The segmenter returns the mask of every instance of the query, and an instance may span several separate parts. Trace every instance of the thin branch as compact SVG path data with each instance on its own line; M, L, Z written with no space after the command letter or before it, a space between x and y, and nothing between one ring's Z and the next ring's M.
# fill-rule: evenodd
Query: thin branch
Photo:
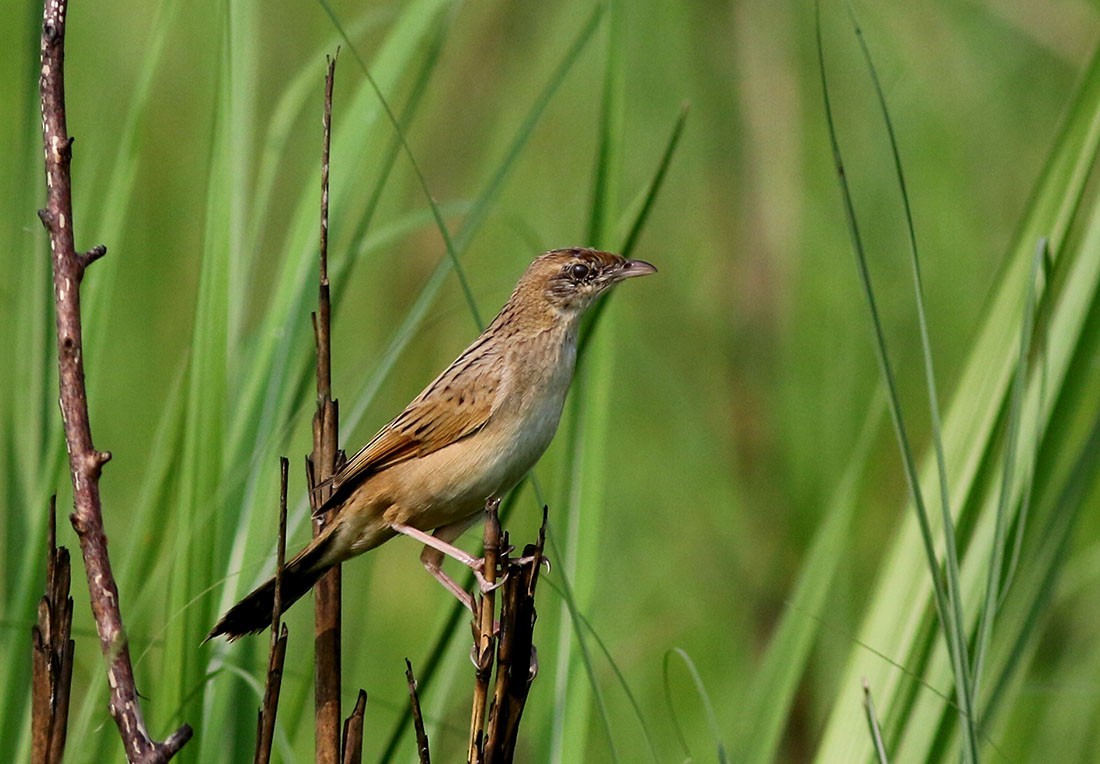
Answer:
M70 166L72 141L67 132L64 93L64 37L68 3L64 0L46 0L41 41L40 90L48 205L39 214L49 234L52 257L58 348L60 403L66 438L74 496L74 510L71 520L80 542L93 614L106 667L110 691L109 710L119 730L127 757L132 762L166 762L192 737L190 726L183 725L162 743L154 742L147 732L136 692L128 642L121 617L118 592L108 554L98 481L103 466L110 458L110 453L97 451L92 442L85 383L79 287L89 265L107 252L103 245L78 255L74 245Z
M287 503L289 460L285 457L280 457L280 488L279 529L277 547L277 559L268 670L262 707L259 712L257 742L254 764L266 764L270 761L288 637L285 623L280 630L282 610L282 587L285 564Z
M318 405L313 424L313 451L308 460L307 475L314 512L313 536L319 536L329 519L318 511L327 497L326 481L335 473L342 458L338 445L338 406L331 396L331 306L327 264L329 169L332 97L336 56L328 59L324 102L318 311L313 318L317 358L317 387ZM337 564L315 584L315 756L318 764L340 764L341 713L340 705L341 683L341 571Z
M411 662L406 657L406 678L410 696L413 721L417 742L418 761L422 764L430 764L430 754L428 737L426 732L419 699L417 683L412 668Z
M45 594L39 602L37 623L32 629L33 653L32 708L32 764L59 764L62 760L66 739L74 644L71 635L73 601L70 595L71 572L69 553L65 547L56 547L56 495L50 498L50 505Z

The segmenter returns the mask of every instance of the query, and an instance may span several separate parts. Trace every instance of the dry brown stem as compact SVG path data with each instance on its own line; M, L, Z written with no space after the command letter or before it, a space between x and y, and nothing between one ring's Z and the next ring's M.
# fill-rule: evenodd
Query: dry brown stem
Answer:
M313 530L315 538L325 527L328 516L317 511L328 497L324 483L336 472L343 457L339 450L338 404L331 396L331 306L327 263L329 160L332 96L336 58L332 57L328 61L324 98L318 312L313 317L317 358L317 387L318 405L313 424L313 450L308 460L307 475L314 512ZM318 764L340 764L341 704L341 570L337 564L315 584L315 759Z
M540 571L544 561L543 552L545 541L547 511L545 507L537 544L526 546L519 560L508 559L505 564L507 575L502 592L500 633L498 641L496 679L493 702L490 710L485 760L491 762L511 762L514 757L520 722L530 688L538 671L537 653L533 644L533 630L537 618L534 597Z
M406 679L410 696L412 717L417 741L417 751L419 764L430 764L430 756L429 743L422 714L418 691L418 686L412 668L411 662L406 658Z
M288 637L286 626L280 624L282 612L282 582L285 564L287 503L289 460L285 457L280 457L280 495L279 528L277 547L277 561L269 659L263 702L259 713L257 739L254 764L266 764L270 761Z
M344 722L342 764L359 764L362 760L362 751L364 727L364 720L367 697L365 690L360 689L352 714Z
M32 704L32 764L57 764L62 761L65 746L70 695L74 643L71 636L73 601L70 595L71 570L68 549L56 547L56 497L51 497L50 505L45 594L39 602L37 623L32 629L33 653Z
M496 641L494 625L496 592L491 590L478 597L478 609L473 626L474 647L471 655L475 668L475 685L471 710L471 720L468 750L468 763L483 762L485 735L485 726L491 676L493 667ZM484 536L484 564L483 575L488 583L493 584L497 582L497 572L502 550L502 535L498 514L500 499L492 499L487 503ZM507 547L506 535L503 537L503 548Z

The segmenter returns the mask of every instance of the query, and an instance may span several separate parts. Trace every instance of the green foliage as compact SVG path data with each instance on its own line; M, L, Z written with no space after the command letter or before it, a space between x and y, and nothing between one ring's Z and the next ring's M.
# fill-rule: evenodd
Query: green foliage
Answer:
M1098 23L1086 3L1049 18L973 3L861 9L862 41L838 4L822 7L830 96L878 314L936 559L944 561L944 508L955 525L957 592L944 591L958 649L976 668L957 686L919 526L907 493L835 181L810 12L804 4L626 3L243 3L91 5L72 3L67 61L78 247L109 246L83 283L89 391L95 445L114 454L103 475L106 524L147 719L155 737L185 720L197 730L183 761L248 760L268 640L199 646L217 614L273 568L280 453L292 457L290 548L309 537L301 457L310 447L321 99L325 56L340 46L332 153L330 271L334 285L334 382L347 447L359 445L465 345L539 250L580 243L627 250L661 269L603 304L586 335L583 364L558 439L504 516L514 544L534 537L542 502L549 504L553 571L545 579L536 634L541 672L526 709L519 761L579 761L937 761L957 758L968 726L980 759L1097 761L1096 700L1080 683L1098 670L1095 589L1100 568L1097 474L1100 371L1100 211L1092 172L1100 139L1100 60L1090 57ZM17 761L29 758L28 635L41 585L48 496L71 502L56 391L47 243L34 213L43 198L36 76L39 7L16 0L0 33L0 201L7 254L0 258L0 613L0 740ZM434 752L443 761L464 747L471 677L465 619L419 565L416 545L399 539L345 566L345 708L368 689L366 761L412 757L403 658L416 667ZM120 760L74 535L63 522L59 540L73 551L77 655L68 761ZM308 760L312 747L310 606L289 612L290 648L275 743L284 761ZM921 316L907 258L909 213L920 252ZM927 413L926 351L935 365L942 422ZM932 437L938 430L947 482L941 484ZM867 76L861 41L879 66L877 83ZM889 106L893 129L884 131L878 97ZM890 142L906 175L902 197ZM973 699L961 718L958 689Z

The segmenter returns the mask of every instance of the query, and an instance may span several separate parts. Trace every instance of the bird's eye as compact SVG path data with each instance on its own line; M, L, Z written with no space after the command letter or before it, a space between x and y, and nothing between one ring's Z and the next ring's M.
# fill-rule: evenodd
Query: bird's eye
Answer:
M586 265L582 263L576 263L570 268L571 277L576 281L584 281L589 277L591 269Z

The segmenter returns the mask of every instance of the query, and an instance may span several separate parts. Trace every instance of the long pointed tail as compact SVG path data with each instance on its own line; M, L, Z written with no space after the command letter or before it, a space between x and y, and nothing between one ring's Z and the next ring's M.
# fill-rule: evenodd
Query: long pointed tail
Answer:
M274 604L275 578L272 577L245 597L224 614L206 637L204 642L223 635L232 642L247 634L261 632L271 624ZM325 559L333 537L332 533L327 533L302 551L285 566L282 581L282 607L284 611L309 591L320 577L336 563Z

